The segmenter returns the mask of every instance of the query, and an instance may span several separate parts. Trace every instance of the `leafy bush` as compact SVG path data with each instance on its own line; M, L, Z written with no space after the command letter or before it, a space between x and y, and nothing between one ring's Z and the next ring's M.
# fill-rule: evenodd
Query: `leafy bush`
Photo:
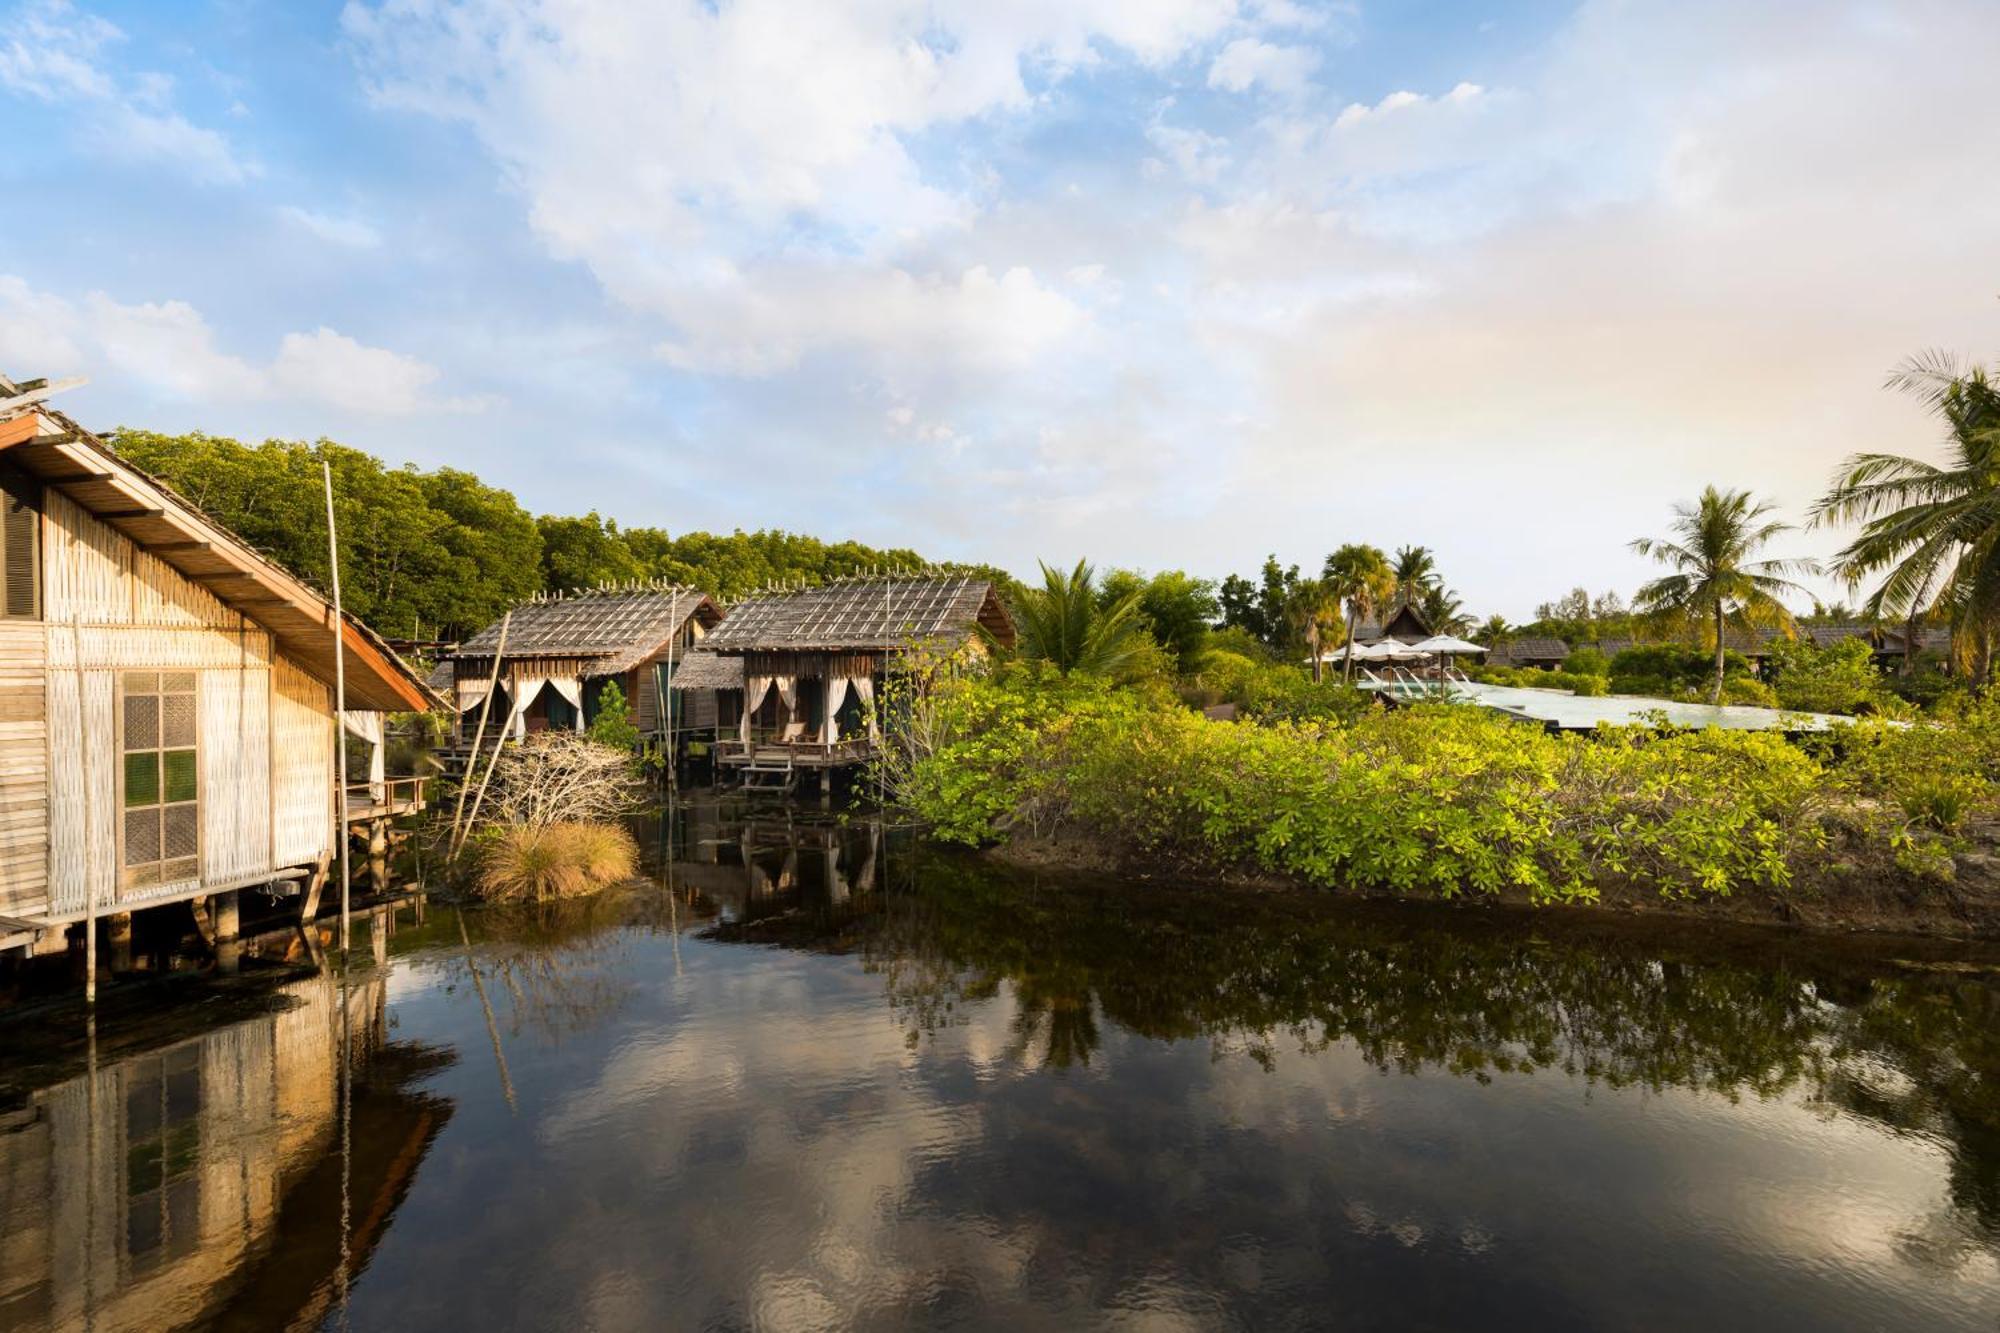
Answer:
M1885 689L1882 674L1874 664L1872 647L1867 641L1854 637L1824 650L1809 640L1779 641L1771 645L1770 674L1779 704L1787 709L1838 714L1868 714L1898 710Z
M938 703L955 717L951 737L913 767L901 794L940 838L974 844L1067 827L1108 843L1205 867L1254 869L1327 885L1357 884L1441 896L1521 890L1538 902L1592 898L1610 880L1642 880L1669 895L1728 892L1742 884L1787 884L1796 860L1824 843L1817 807L1826 778L1819 762L1775 733L1657 734L1639 729L1557 737L1486 711L1447 705L1365 713L1351 722L1232 726L1208 722L1182 709L1159 710L1118 692L1047 691L1013 683L959 682Z
M639 747L640 736L621 686L616 679L606 680L598 701L597 712L586 733L590 739L600 745L619 750L632 751Z
M630 831L616 824L557 823L540 826L515 826L501 829L485 840L475 885L482 896L497 902L539 901L581 896L636 874L639 850Z
M1610 674L1610 662L1600 650L1592 647L1583 647L1572 651L1564 661L1563 670L1571 674L1605 677Z
M1782 706L1780 698L1774 689L1762 681L1750 676L1732 677L1725 676L1720 701L1723 705L1741 705L1774 708ZM1707 701L1712 695L1711 685L1683 690L1683 697L1691 701Z
M1601 675L1527 667L1520 668L1496 666L1467 669L1466 674L1473 680L1510 687L1567 690L1579 696L1595 697L1607 694L1607 683Z
M1680 644L1637 645L1620 651L1610 662L1610 691L1619 694L1630 694L1669 699L1708 699L1714 683L1714 652ZM1743 655L1731 649L1724 654L1724 680L1752 677L1751 665Z

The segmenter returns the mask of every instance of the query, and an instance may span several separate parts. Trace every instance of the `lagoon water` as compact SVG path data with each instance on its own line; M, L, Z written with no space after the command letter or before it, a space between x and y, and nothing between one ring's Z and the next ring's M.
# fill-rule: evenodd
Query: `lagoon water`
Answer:
M2000 984L1973 965L1905 966L1896 947L1822 949L1784 938L1024 877L907 846L868 826L702 808L672 823L657 886L547 912L411 911L376 919L346 972L249 966L235 982L181 985L166 1017L105 1017L94 1052L73 1040L74 1008L0 1023L0 1328L765 1329L1968 1329L2000 1328Z

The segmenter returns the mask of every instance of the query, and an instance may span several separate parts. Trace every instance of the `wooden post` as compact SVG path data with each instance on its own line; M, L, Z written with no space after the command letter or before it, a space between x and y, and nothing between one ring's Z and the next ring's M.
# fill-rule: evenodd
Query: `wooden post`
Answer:
M478 764L478 758L505 650L511 619L511 609L504 614L486 694L483 700L472 748L465 771L461 779L448 846L450 853L455 856L458 844L461 819L465 808L465 795Z
M389 845L388 818L382 817L370 821L368 828L368 872L371 892L378 895L386 893L389 885Z
M88 725L90 714L84 694L83 659L80 628L81 616L79 612L72 616L71 623L75 685L82 749L79 760L82 771L84 828L82 859L86 886L85 949L86 971L86 1004L94 1010L97 986L97 878L92 861L91 850L94 845L94 823L91 797L92 789L89 767L93 747Z
M335 677L334 722L336 772L336 845L340 867L340 947L344 955L349 943L351 867L349 863L344 664L344 622L342 610L338 544L330 461L322 451L323 475L333 608L333 634Z

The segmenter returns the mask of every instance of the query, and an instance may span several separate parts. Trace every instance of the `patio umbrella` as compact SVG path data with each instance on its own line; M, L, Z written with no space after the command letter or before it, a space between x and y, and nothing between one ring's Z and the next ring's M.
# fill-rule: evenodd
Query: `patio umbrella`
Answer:
M1481 654L1487 651L1483 646L1452 635L1437 635L1419 642L1411 651L1437 656L1440 694L1444 692L1446 664L1449 658L1462 655Z

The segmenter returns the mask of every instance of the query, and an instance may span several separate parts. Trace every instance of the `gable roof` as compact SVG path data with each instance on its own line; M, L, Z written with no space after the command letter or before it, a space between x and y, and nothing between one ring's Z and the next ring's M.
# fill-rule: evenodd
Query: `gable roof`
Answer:
M959 645L982 627L1007 647L1014 643L1014 624L989 581L971 576L938 574L915 577L865 577L840 580L821 586L758 596L733 606L727 618L705 640L706 647L721 654L760 651L880 651L923 645Z
M506 657L591 657L590 674L610 675L629 671L666 646L690 619L698 619L705 627L717 624L723 615L712 600L698 589L672 583L616 586L541 597L514 608L507 623ZM500 643L501 622L495 622L460 644L452 658L491 658Z
M331 683L335 675L334 618L332 603L315 589L262 554L164 483L120 456L112 447L42 401L67 385L38 380L19 382L0 377L0 456L214 595L217 599L272 634L279 649L321 681ZM339 637L348 708L363 711L424 711L438 702L424 684L379 636L351 615L342 613Z
M1515 661L1565 660L1570 652L1569 646L1560 639L1544 636L1530 636L1512 639L1492 647L1486 659L1490 665L1501 665Z
M1421 612L1412 603L1402 602L1396 606L1385 621L1356 625L1355 635L1357 642L1371 642L1385 638L1394 638L1406 642L1416 642L1433 636L1433 630Z
M745 685L744 661L741 656L725 656L703 647L690 651L685 659L676 664L672 676L672 688L684 690L742 690Z

